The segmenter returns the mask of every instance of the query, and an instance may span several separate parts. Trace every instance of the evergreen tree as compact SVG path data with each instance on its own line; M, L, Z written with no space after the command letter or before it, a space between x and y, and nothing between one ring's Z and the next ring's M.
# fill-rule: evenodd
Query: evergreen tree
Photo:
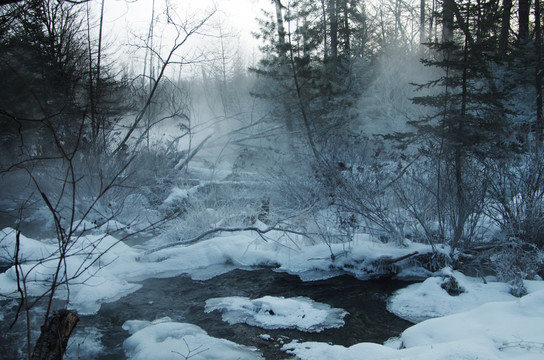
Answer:
M319 152L320 142L325 143L327 135L338 132L349 122L352 105L356 96L360 93L360 82L356 81L360 76L362 59L353 55L352 47L353 38L357 33L354 23L359 18L353 1L331 1L318 3L306 0L297 0L283 3L275 0L275 14L265 13L266 18L261 20L261 31L258 36L266 42L262 49L264 55L257 67L252 70L274 84L274 87L267 86L270 92L256 91L257 95L268 98L283 104L281 108L285 110L277 116L285 119L287 128L290 133L302 132L315 152ZM281 98L277 97L277 93L284 94Z
M428 116L410 123L415 127L418 138L423 143L426 155L434 159L436 180L435 185L436 209L441 237L450 239L453 250L463 242L469 240L466 230L467 222L479 205L483 198L485 184L479 176L482 163L487 159L503 157L508 146L505 140L506 120L505 111L502 104L505 94L500 91L490 69L494 59L489 56L489 49L495 46L496 42L493 37L496 32L493 23L479 5L469 2L458 4L452 0L445 0L443 4L443 41L436 41L428 44L435 56L422 60L425 65L442 69L442 75L431 82L418 85L418 89L431 88L437 92L427 95L414 97L413 102L433 109Z

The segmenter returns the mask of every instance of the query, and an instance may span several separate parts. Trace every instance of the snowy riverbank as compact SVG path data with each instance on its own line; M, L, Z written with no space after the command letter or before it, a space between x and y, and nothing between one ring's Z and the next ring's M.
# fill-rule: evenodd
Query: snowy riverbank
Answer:
M401 262L399 270L400 276L418 274L430 277L399 291L389 299L389 310L401 317L418 323L385 345L361 343L348 348L324 343L291 343L284 345L284 349L302 359L323 359L334 358L357 359L367 358L380 359L449 359L469 358L496 359L535 359L544 357L544 283L540 281L525 281L529 295L519 299L511 295L507 284L468 277L446 268L431 275L428 271L411 267L403 268ZM267 241L252 232L217 237L188 246L177 246L146 254L145 248L133 248L110 236L92 235L81 237L70 249L66 264L66 275L87 281L73 281L70 285L70 306L83 314L95 314L103 303L114 301L140 288L138 282L147 278L170 277L187 274L196 279L207 279L239 267L274 266L278 270L300 275L303 280L318 279L348 273L363 279L376 274L378 259L396 259L416 252L423 254L431 252L427 245L408 243L403 247L382 243L360 235L352 244L317 245L294 243L278 234ZM317 304L308 299L267 298L263 299L228 298L209 300L208 311L221 310L228 323L238 321L265 328L265 324L278 327L300 325L315 318L329 321L309 323L308 327L341 326L343 314L342 309L329 308L326 304ZM260 358L255 349L238 346L225 340L212 338L195 325L174 322L168 319L159 319L155 322L126 322L126 329L132 334L125 344L125 352L131 359L143 358L157 347L165 349L170 342L177 349L186 349L198 358L220 358L227 347L243 358ZM29 294L40 295L47 288L55 263L54 255L47 261L38 261L56 252L55 241L38 241L21 236L19 258L25 260L22 269L27 273ZM0 262L7 263L13 258L16 240L14 230L7 228L0 232ZM17 274L12 267L0 275L0 294L17 297ZM457 296L451 296L441 287L446 275L455 277L463 291ZM57 297L67 296L67 292L61 288ZM171 359L179 358L179 354L170 351ZM196 349L207 350L200 354Z

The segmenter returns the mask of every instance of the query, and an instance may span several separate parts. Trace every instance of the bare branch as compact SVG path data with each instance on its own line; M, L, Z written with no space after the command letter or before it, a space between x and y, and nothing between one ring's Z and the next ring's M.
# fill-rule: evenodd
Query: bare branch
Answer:
M197 33L200 28L204 26L207 21L215 14L215 10L214 10L206 16L199 22L190 29L186 28L187 24L182 25L179 29L174 44L168 53L165 59L161 58L162 64L157 78L154 82L151 90L143 107L138 114L129 129L127 133L112 154L118 153L125 146L140 123L143 119L148 109L151 105L159 85L165 74L167 67L173 63L173 58L176 53L189 39L193 35Z

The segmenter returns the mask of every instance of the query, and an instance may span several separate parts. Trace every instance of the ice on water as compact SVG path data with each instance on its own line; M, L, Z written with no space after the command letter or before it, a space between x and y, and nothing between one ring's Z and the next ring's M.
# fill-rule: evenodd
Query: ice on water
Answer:
M244 323L266 329L296 329L307 332L320 332L325 329L342 327L344 323L344 317L348 314L344 309L333 308L327 304L320 303L306 297L294 297L290 298L267 296L256 299L235 296L231 297L212 298L206 301L205 312L211 312L217 310L222 312L222 319L230 324Z

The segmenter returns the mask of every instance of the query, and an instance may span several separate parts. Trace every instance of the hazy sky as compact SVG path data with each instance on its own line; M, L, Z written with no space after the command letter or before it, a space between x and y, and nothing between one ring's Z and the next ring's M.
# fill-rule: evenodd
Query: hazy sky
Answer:
M156 8L164 8L167 1L179 10L205 10L215 7L232 19L233 23L236 23L242 27L254 22L253 18L258 14L261 7L270 7L272 3L268 0L155 0L155 4ZM129 23L145 19L138 19L150 16L153 0L114 0L106 2L106 17L108 22L115 22L121 19L124 21L124 16L129 15L133 19L128 19Z
M270 0L155 0L155 15L157 16L165 10L167 1L174 8L179 16L197 20L203 16L215 7L217 12L209 24L213 26L220 21L224 30L234 36L229 39L230 45L239 47L245 61L251 63L257 55L258 42L250 33L258 29L255 18L261 14L261 8L274 9ZM116 47L125 46L118 54L118 59L125 63L128 58L132 57L132 66L134 66L134 55L130 53L131 48L126 46L130 39L135 42L134 35L138 35L144 38L149 28L154 0L111 0L105 2L105 38L108 43L113 43ZM155 32L155 39L154 48L161 44L163 48L169 47L169 38L172 34L171 30L163 31L157 28ZM200 47L204 49L209 49L214 46L213 41L217 42L217 37L201 38L193 37L191 46ZM95 14L98 14L101 0L94 0L92 4ZM208 33L219 32L212 28L208 28L204 32ZM187 52L187 47L182 50Z

